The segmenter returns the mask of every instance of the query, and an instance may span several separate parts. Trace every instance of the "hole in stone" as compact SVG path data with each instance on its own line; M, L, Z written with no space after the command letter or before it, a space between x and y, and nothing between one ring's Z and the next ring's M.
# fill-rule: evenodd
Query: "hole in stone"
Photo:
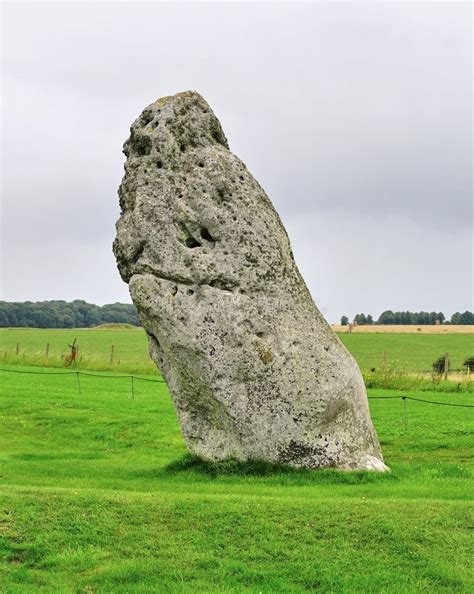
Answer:
M213 279L213 280L209 282L209 286L213 288L216 288L220 290L227 291L231 292L232 290L231 286L227 285L226 283L219 279Z
M240 180L242 180L243 182L244 178L242 175L241 175L239 176Z
M180 144L180 151L184 153L186 149L186 145L184 144Z
M201 237L205 240L211 242L215 242L215 240L212 236L209 231L206 227L202 227L200 231Z
M178 290L178 287L177 286L173 286L171 290L171 293L173 296L177 294Z
M198 166L202 168L204 168L204 164L202 161L198 163Z
M145 126L153 120L154 116L153 112L150 110L145 110L142 114L140 119L143 126Z
M163 164L161 160L158 160L156 164L158 169L159 169L163 168Z
M257 332L256 335L259 338L263 338L264 336L264 332Z
M183 198L183 194L181 194L183 193L179 194L179 198Z
M186 246L190 248L196 248L201 246L201 243L198 241L193 237L188 237L185 241Z
M192 295L194 294L194 290L190 289L187 290L187 295Z

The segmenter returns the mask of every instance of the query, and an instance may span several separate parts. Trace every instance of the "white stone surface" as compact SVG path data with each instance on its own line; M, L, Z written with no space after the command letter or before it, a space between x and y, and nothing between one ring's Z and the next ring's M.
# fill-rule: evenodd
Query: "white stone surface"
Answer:
M149 338L150 353L168 383L188 449L206 459L259 459L307 467L333 467L385 471L379 444L370 416L365 388L357 364L317 309L295 264L286 231L266 194L240 159L230 152L220 124L207 103L198 93L187 92L160 99L146 108L132 126L131 135L123 147L128 159L119 193L122 213L118 221L114 251L122 278L129 283L130 292Z

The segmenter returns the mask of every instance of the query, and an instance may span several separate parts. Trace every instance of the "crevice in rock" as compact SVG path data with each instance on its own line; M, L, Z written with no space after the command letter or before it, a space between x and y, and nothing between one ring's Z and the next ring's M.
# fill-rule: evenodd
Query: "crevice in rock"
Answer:
M135 249L131 255L129 259L129 264L135 264L142 255L147 244L147 240L141 240L137 245Z
M195 281L191 279L184 277L180 275L174 275L155 269L148 264L140 264L140 270L134 272L133 275L150 275L161 280L169 281L178 284L190 285L194 285Z
M185 223L179 220L176 224L181 232L181 237L178 238L185 246L192 249L197 248L202 246L202 243L197 239L194 236L190 231Z
M189 237L185 239L185 245L190 248L192 249L194 248L201 247L202 244L193 237Z
M154 119L154 115L152 110L148 109L147 109L143 111L143 112L140 119L140 122L144 127Z
M220 279L212 279L208 284L210 287L229 292L233 292L233 286L230 284Z
M216 241L209 231L206 227L201 227L200 232L202 239L203 239L209 242L215 243Z

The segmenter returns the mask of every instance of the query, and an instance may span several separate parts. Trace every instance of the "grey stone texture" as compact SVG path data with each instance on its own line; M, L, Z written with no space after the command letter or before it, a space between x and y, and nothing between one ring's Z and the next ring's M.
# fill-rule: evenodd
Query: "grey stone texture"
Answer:
M206 459L257 459L293 465L297 467L386 470L369 412L365 388L357 364L318 311L296 266L285 229L269 198L241 160L230 151L221 125L204 99L193 91L159 99L147 107L131 126L131 135L123 147L126 155L125 174L119 192L121 211L113 249L121 276L127 284L149 339L150 354L168 383L188 450Z

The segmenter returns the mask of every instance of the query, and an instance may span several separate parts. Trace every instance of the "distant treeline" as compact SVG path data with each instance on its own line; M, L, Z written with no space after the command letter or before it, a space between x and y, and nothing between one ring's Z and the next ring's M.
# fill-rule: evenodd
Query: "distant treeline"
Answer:
M0 301L0 327L27 327L50 328L79 328L95 326L104 323L125 323L139 326L140 324L135 306L131 304L115 303L102 306L87 303L81 299L70 302L59 301L28 302L10 302Z
M433 325L439 322L441 324L464 325L474 325L474 313L467 311L463 313L457 312L451 316L451 320L447 320L445 316L442 312L411 312L407 311L403 312L395 312L388 310L382 313L376 321L370 314L367 315L363 313L357 314L354 318L354 322L358 325L369 325L373 324L386 325ZM347 316L342 316L341 321L341 325L346 325L350 322Z

